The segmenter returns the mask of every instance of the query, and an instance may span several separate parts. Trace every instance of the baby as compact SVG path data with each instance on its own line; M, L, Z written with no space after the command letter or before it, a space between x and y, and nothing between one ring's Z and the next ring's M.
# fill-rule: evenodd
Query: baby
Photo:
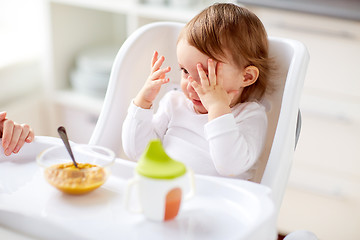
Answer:
M19 124L13 121L6 118L6 112L0 112L0 138L2 138L2 146L4 150L4 154L7 156L11 155L11 153L18 153L21 148L24 144L25 142L29 143L33 141L34 137L34 133L30 126L26 124Z
M128 109L128 114L123 124L122 138L124 150L128 157L134 160L138 159L151 139L160 138L166 151L173 158L183 162L197 173L210 175L234 177L244 179L251 179L255 173L257 160L263 149L266 137L267 121L265 109L260 102L268 87L268 77L270 70L270 61L268 55L268 44L267 35L263 25L256 15L244 8L233 4L214 4L204 10L187 23L179 35L177 45L177 57L181 73L181 91L170 91L161 100L155 115L151 106L157 96L162 85L170 81L165 75L170 71L170 67L162 68L165 58L155 51L151 61L152 67L150 75Z

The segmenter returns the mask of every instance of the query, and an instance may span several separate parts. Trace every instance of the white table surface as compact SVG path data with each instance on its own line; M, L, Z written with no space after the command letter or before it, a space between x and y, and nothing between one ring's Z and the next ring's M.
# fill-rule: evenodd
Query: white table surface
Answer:
M165 222L153 222L148 220L141 214L129 213L122 204L124 190L128 180L133 177L135 163L117 158L110 177L102 187L88 194L77 196L66 195L49 185L43 177L43 171L35 162L36 155L44 149L55 144L61 144L58 138L42 137L37 137L34 142L25 146L18 154L6 158L0 148L0 239L14 240L35 239L197 239L263 239L276 240L276 224L274 207L270 197L271 191L267 187L247 181L197 175L195 176L196 194L192 199L183 203L179 215L173 220Z

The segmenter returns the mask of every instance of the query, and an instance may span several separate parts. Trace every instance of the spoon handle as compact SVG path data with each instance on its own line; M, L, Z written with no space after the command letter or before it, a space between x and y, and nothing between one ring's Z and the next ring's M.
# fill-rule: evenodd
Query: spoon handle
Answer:
M73 162L75 167L78 168L78 166L76 162L72 151L70 146L67 134L65 128L62 126L61 126L57 129L60 136L70 156Z

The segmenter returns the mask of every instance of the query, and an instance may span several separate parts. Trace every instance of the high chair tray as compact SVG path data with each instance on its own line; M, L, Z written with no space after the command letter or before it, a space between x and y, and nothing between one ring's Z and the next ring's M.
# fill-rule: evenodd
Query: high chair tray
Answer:
M0 229L9 229L17 234L11 235L13 240L25 239L29 236L38 239L157 239L246 239L275 239L275 217L274 208L269 196L270 191L267 187L246 181L195 175L196 193L193 198L183 203L182 208L176 219L165 222L155 222L147 220L142 214L135 214L127 211L123 205L124 189L128 180L133 177L135 164L126 160L118 159L112 169L112 174L102 187L85 195L74 196L61 193L46 182L41 168L37 166L35 159L36 155L45 148L59 143L58 139L37 137L36 141L25 146L19 154L5 157L0 152Z

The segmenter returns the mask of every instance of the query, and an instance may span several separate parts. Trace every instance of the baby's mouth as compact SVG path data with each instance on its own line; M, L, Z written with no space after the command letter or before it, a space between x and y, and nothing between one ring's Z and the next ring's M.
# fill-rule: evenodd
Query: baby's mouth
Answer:
M200 100L192 99L193 104L196 105L202 105L202 102Z

